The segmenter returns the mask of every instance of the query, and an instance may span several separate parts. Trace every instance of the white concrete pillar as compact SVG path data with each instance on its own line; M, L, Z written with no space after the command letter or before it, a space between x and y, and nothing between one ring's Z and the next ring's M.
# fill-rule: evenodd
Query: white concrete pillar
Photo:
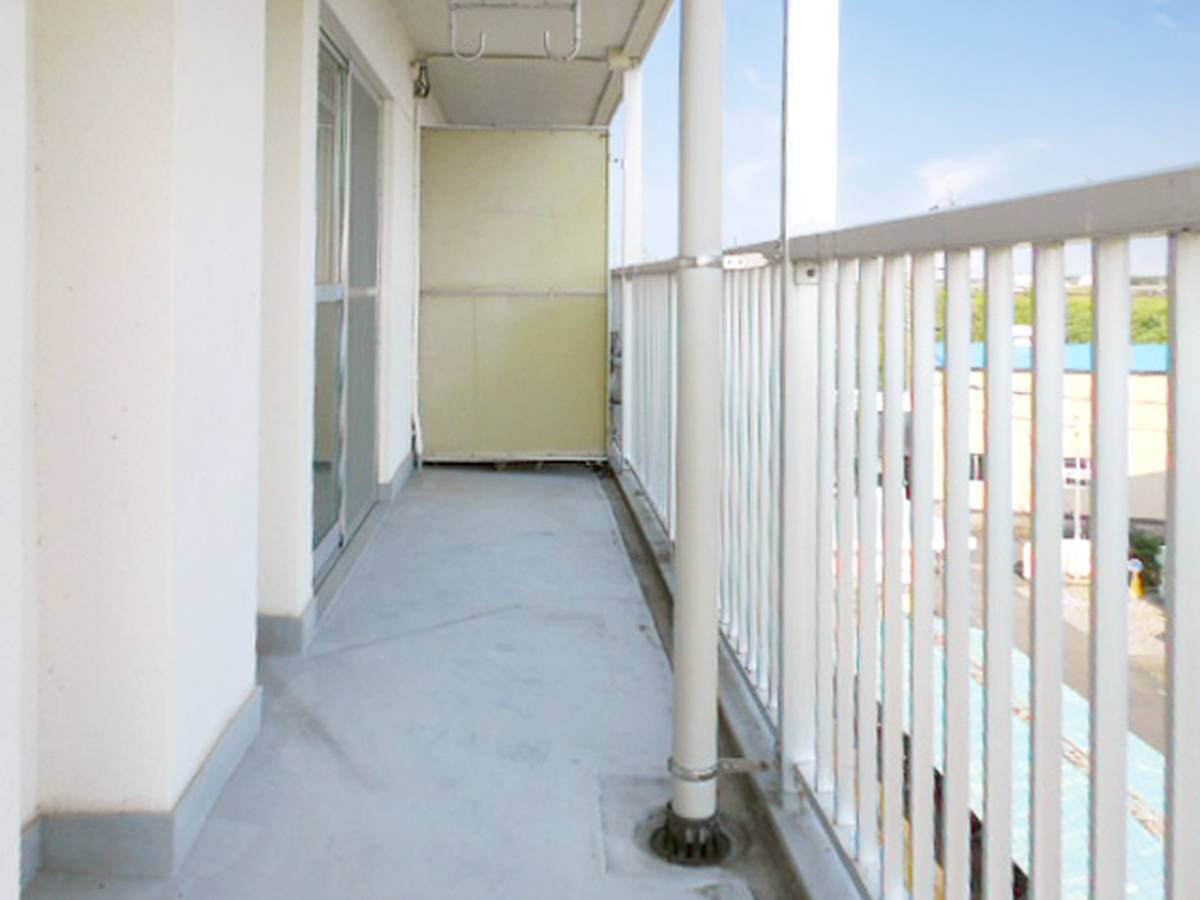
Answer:
M25 372L27 219L27 12L25 0L0 4L0 119L7 123L0 131L0 272L5 273L6 289L0 293L0 473L0 569L5 575L5 589L0 594L0 900L15 900L19 894L19 851L24 785L22 766L22 711L24 659L23 623L24 583L25 453L26 425Z
M816 762L816 671L815 648L817 448L812 436L817 433L818 287L815 265L794 270L786 253L784 263L783 350L782 557L782 683L780 742L785 794L795 792L798 772ZM784 0L784 22L781 195L781 238L785 246L796 235L833 228L836 212L838 79L838 28L840 0Z
M642 261L643 237L643 198L644 142L643 79L640 65L636 65L623 72L623 186L622 233L622 264L626 266L634 265ZM622 308L621 313L621 440L623 451L632 429L633 357L633 334L632 283L623 280L621 287Z
M838 186L839 26L841 0L783 0L787 5L785 102L786 190L785 206L787 234L794 236L832 229L836 223Z
M257 728L254 643L257 581L264 8L262 0L132 0L118 4L82 4L72 0L35 0L32 18L35 90L36 456L40 633L40 799L46 818L46 861L58 866L152 872L174 864L178 845L118 860L104 842L121 839L129 813L172 813L184 792L214 788L205 760L241 751Z
M678 518L676 559L680 590L674 609L674 643L675 691L673 760L676 770L672 799L673 813L688 820L703 820L715 815L718 724L718 626L722 460L721 422L723 371L722 309L724 276L719 263L722 246L722 76L723 0L683 0L680 76L680 252L683 259L679 276L678 393Z
M312 598L312 460L315 303L315 177L319 27L319 0L266 0L265 158L263 220L261 470L259 612L265 616L299 618Z

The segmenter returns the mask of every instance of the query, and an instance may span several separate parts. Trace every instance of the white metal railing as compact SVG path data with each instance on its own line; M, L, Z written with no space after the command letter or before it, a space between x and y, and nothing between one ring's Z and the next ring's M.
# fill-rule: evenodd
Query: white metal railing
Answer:
M623 422L628 433L623 436L623 454L670 538L675 537L676 335L677 274L673 271L650 268L638 278L618 279L614 285L614 296L620 296L626 314L622 337L622 385Z
M781 747L872 895L916 897L1012 896L1028 885L1039 899L1069 895L1065 870L1082 862L1064 849L1069 821L1085 814L1064 790L1064 771L1086 779L1086 882L1091 896L1200 897L1200 572L1186 561L1200 557L1200 236L1200 167L1120 182L799 238L788 247L795 277L786 284L778 261L748 268L726 263L721 620L726 638L778 730L781 691L807 699L803 727ZM1127 571L1129 512L1130 239L1150 235L1169 238L1170 374L1166 739L1159 883L1136 886L1128 866L1130 817L1148 818L1129 786ZM1090 242L1093 280L1092 567L1088 698L1086 751L1064 734L1063 513L1062 445L1067 243ZM674 261L614 270L628 296L629 432L622 453L669 529L674 528ZM1014 647L1013 318L1015 260L1028 264L1035 298L1033 380L1031 646L1028 660ZM815 474L802 480L805 547L788 540L788 566L781 557L781 471L800 451L782 446L782 393L816 382L817 399L796 431L815 443ZM985 302L985 504L980 554L972 554L970 360L974 282L982 277ZM811 344L781 347L784 307L804 312L814 326ZM784 572L806 584L804 616L781 611ZM811 635L781 635L781 621L814 622ZM1014 693L1014 665L1028 670L1029 700ZM939 389L936 355L939 328L945 349ZM973 734L972 706L980 706L982 730ZM982 629L971 618L978 594ZM735 252L771 253L765 244ZM799 381L781 385L783 370Z
M721 621L724 630L762 700L771 710L779 706L779 661L778 644L780 581L779 551L780 523L779 469L781 452L780 371L782 282L779 264L730 269L726 274L724 311L725 361L723 433L725 465L722 516Z

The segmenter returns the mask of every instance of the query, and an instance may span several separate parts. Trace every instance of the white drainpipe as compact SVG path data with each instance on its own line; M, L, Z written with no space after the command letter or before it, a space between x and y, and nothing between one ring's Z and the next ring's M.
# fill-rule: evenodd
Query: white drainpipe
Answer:
M678 520L676 562L680 586L674 610L673 654L675 674L672 813L689 825L701 825L716 815L718 752L718 621L722 463L721 421L723 372L722 307L723 298L722 245L722 76L723 0L683 0L680 75L680 254L678 333Z

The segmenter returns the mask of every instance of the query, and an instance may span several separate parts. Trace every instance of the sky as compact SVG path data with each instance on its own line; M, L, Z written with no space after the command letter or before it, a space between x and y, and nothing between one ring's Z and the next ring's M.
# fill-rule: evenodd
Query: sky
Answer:
M845 226L922 213L936 206L969 205L1200 163L1200 0L922 0L843 0L841 7L838 225ZM724 127L724 230L726 247L769 239L777 233L781 26L781 0L726 0ZM676 2L645 62L644 259L661 259L677 254L678 58L679 6ZM613 213L619 223L623 116L619 110L613 125ZM619 228L614 228L614 260L620 245Z

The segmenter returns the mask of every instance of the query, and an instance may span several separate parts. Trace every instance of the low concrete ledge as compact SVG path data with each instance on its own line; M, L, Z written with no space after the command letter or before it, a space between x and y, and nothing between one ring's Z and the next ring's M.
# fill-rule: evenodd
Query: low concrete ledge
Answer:
M257 686L228 725L172 811L160 813L79 814L52 813L28 828L23 846L23 879L32 878L39 867L48 871L135 877L168 877L174 874L193 846L225 786L260 731L262 716L262 690Z
M414 455L410 452L397 468L392 478L389 482L380 485L378 496L380 501L386 503L390 502L398 496L406 485L416 468Z
M316 593L300 616L258 615L257 648L259 655L299 655L306 652L317 630L321 619L337 597L365 550L381 526L391 503L403 490L415 470L414 460L411 453L398 468L392 480L379 487L379 501L331 567L318 583Z
M264 615L260 614L257 618L257 635L256 640L257 652L261 655L292 655L303 654L307 649L315 632L317 621L317 608L315 600L310 602L303 613L298 617Z
M21 834L20 857L20 887L25 887L36 875L42 864L42 845L43 839L42 822L40 817L24 827Z
M870 895L854 867L828 829L808 785L801 780L799 791L788 796L786 807L778 765L770 771L747 776L792 869L793 876L810 898L849 898L853 900L866 900ZM719 706L721 716L738 751L744 758L775 760L775 737L756 697L729 647L722 637L720 652ZM663 584L673 601L677 591L677 578L673 560L673 548L637 480L628 469L613 474L643 542L649 550Z

